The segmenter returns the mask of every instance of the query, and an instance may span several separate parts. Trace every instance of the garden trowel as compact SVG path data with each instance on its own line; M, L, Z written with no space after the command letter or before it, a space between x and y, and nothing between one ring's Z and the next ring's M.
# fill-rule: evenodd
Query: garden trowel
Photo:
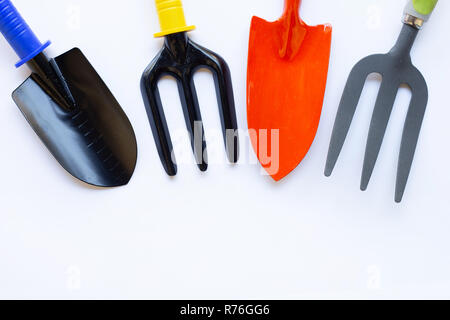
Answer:
M79 49L73 49L53 59L48 59L43 52L51 42L41 43L9 0L0 0L0 31L21 59L16 68L26 63L32 71L31 76L17 89L13 92L13 99L31 126L52 154L69 173L80 180L92 185L103 187L113 187L127 184L133 174L137 157L137 144L133 129L125 113L100 77Z
M248 116L248 123L253 146L262 165L275 181L279 181L295 169L305 156L313 142L319 125L327 78L331 45L332 29L330 25L321 25L313 27L306 25L299 16L299 11L301 0L285 0L285 9L282 18L274 22L269 22L257 17L253 17L251 28L249 46L247 92Z

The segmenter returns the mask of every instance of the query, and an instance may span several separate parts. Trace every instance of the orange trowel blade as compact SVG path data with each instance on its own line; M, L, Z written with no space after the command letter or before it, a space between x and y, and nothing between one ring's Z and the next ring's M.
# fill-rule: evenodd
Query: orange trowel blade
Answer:
M250 34L248 65L247 91L248 123L252 143L260 162L266 171L277 181L281 180L297 167L306 155L314 140L319 124L327 79L332 35L332 29L330 25L308 26L299 18L299 9L301 0L286 0L285 10L282 18L275 22L268 22L257 17L253 17Z

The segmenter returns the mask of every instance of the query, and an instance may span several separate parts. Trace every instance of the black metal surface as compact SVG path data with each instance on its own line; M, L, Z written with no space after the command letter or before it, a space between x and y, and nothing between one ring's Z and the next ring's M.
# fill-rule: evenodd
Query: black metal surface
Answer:
M132 127L127 117L114 97L100 77L79 49L75 48L54 59L48 60L42 53L28 63L33 71L32 75L13 93L13 98L31 126L52 154L67 171L75 177L91 185L102 187L114 187L127 184L131 178L135 168L137 157L137 147L136 138Z
M418 29L405 24L395 45L388 53L369 56L360 61L352 70L345 88L338 111L329 150L325 172L325 176L331 176L347 136L367 77L372 73L379 73L382 77L382 82L371 121L365 156L361 182L361 190L366 190L370 180L381 148L398 90L401 84L409 85L412 93L412 97L404 128L397 172L397 182L395 199L397 203L402 200L411 168L424 116L428 99L428 89L424 78L417 68L413 66L410 53L418 33Z
M187 127L190 134L195 159L201 171L206 171L208 166L207 161L207 153L202 120L193 77L195 72L200 68L207 68L212 71L215 83L225 145L227 152L228 160L235 164L238 160L239 140L237 130L238 130L230 70L223 58L191 41L185 32L166 36L164 46L157 56L144 72L141 82L141 89L152 130L159 155L163 165L168 175L173 176L177 174L177 167L173 151L173 147L164 112L158 88L158 80L165 75L173 76L177 81Z

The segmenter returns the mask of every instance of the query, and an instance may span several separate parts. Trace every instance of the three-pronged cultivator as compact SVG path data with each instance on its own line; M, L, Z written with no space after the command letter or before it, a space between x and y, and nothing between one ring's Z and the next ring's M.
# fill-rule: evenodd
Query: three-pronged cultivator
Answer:
M400 152L397 175L397 181L395 198L396 202L401 202L410 172L428 100L428 89L424 78L417 68L412 64L410 53L417 35L422 26L429 18L436 5L438 0L409 0L404 13L404 25L396 45L386 54L372 55L360 61L352 70L345 88L338 112L334 128L327 161L325 173L327 177L331 175L343 146L356 110L366 79L370 73L378 73L382 75L382 82L376 103L369 132L361 183L361 189L366 190L373 172L385 134L399 86L404 83L409 86L412 92L412 98L405 123Z
M178 172L173 151L173 146L164 113L158 86L158 80L165 75L173 76L177 81L187 127L190 134L195 160L201 171L206 171L208 166L207 153L202 120L193 77L195 72L200 68L206 68L212 71L215 82L225 144L229 161L235 164L238 160L238 147L237 122L230 70L224 59L210 50L206 49L191 41L186 32L194 29L194 27L186 25L181 0L155 0L159 16L162 31L154 36L159 37L165 37L164 46L153 61L144 72L141 83L141 88L149 119L160 158L168 175L173 176Z

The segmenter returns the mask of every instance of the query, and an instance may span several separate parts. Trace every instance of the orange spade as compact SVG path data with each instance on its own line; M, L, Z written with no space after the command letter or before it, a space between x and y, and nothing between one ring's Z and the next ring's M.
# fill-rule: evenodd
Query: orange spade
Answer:
M326 85L329 64L332 32L331 26L327 24L312 27L305 24L300 17L299 12L301 0L285 0L285 7L283 17L274 22L269 22L257 17L253 17L251 25L248 62L247 91L248 123L251 141L260 162L266 171L277 181L281 180L297 167L306 155L314 140L319 124Z

